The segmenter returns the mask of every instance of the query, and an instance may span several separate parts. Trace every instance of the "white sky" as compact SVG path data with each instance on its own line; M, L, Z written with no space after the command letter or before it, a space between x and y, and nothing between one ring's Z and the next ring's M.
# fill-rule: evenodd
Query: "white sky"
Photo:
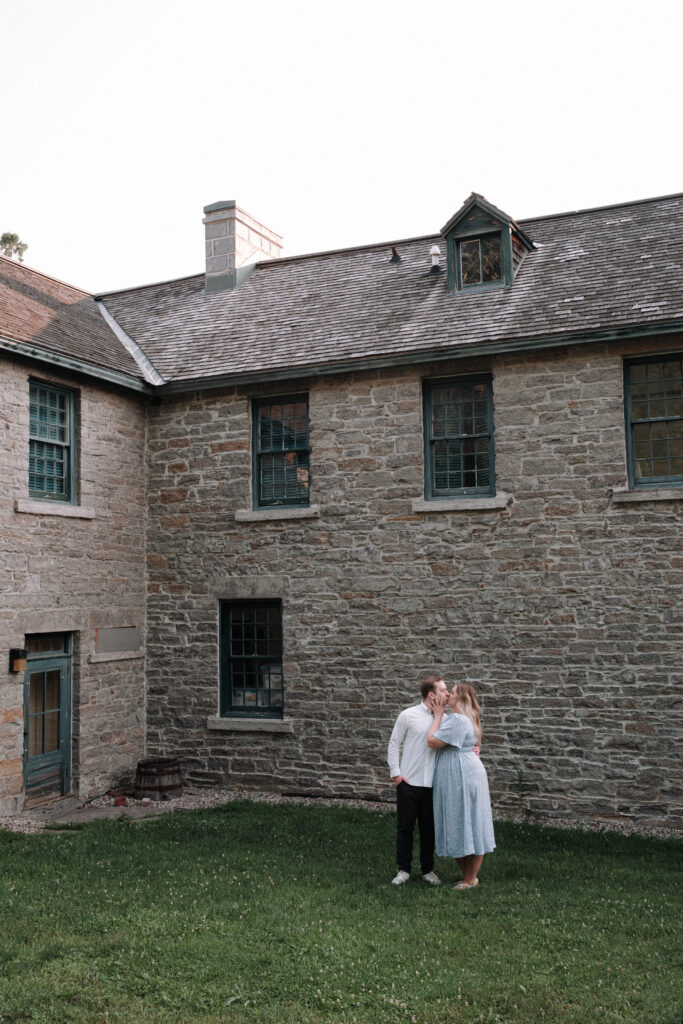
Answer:
M91 291L105 291L204 271L203 205L228 198L285 237L285 256L437 232L473 190L518 219L682 191L683 7L679 2L488 0L390 0L279 0L0 0L1 73L0 104L0 232L16 231L29 246L26 264Z

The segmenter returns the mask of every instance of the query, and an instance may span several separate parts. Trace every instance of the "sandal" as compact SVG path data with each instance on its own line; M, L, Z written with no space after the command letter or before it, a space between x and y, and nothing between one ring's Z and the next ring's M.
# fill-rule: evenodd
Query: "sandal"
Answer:
M453 888L458 891L462 891L472 889L479 886L479 882L477 878L473 883L468 883L462 880L454 885Z

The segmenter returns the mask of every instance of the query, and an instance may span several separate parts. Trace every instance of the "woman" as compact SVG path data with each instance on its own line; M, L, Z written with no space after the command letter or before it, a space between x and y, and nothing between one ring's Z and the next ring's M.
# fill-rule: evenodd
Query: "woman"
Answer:
M433 794L436 846L437 855L455 857L463 873L463 878L454 888L462 891L478 886L478 873L485 853L493 851L495 844L487 774L474 749L481 739L481 731L478 701L474 689L467 684L455 684L446 702L454 713L443 720L444 706L433 700L430 708L434 717L427 739L428 746L438 750L434 771Z

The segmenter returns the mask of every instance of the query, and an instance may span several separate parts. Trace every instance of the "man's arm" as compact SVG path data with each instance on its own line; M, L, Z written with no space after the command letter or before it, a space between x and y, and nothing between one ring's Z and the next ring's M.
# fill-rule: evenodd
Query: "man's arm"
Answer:
M387 758L389 767L390 775L397 786L403 781L407 781L400 773L400 758L401 748L407 729L407 717L404 712L400 712L395 724L389 741Z

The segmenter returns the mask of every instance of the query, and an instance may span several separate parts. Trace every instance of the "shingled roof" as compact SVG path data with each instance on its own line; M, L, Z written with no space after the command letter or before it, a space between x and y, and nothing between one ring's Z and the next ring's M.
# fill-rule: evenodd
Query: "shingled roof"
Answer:
M142 373L137 363L104 320L91 294L49 277L10 259L0 256L0 347L32 357L48 361L113 379L121 376L123 384L142 380Z
M99 296L103 304L172 387L230 379L282 376L288 373L331 371L363 364L517 347L531 348L576 339L681 328L683 324L683 194L654 199L518 222L533 243L511 287L448 292L444 274L429 274L429 247L443 240L439 235L261 263L247 280L232 291L205 294L203 275ZM402 262L390 262L392 245L397 247Z

